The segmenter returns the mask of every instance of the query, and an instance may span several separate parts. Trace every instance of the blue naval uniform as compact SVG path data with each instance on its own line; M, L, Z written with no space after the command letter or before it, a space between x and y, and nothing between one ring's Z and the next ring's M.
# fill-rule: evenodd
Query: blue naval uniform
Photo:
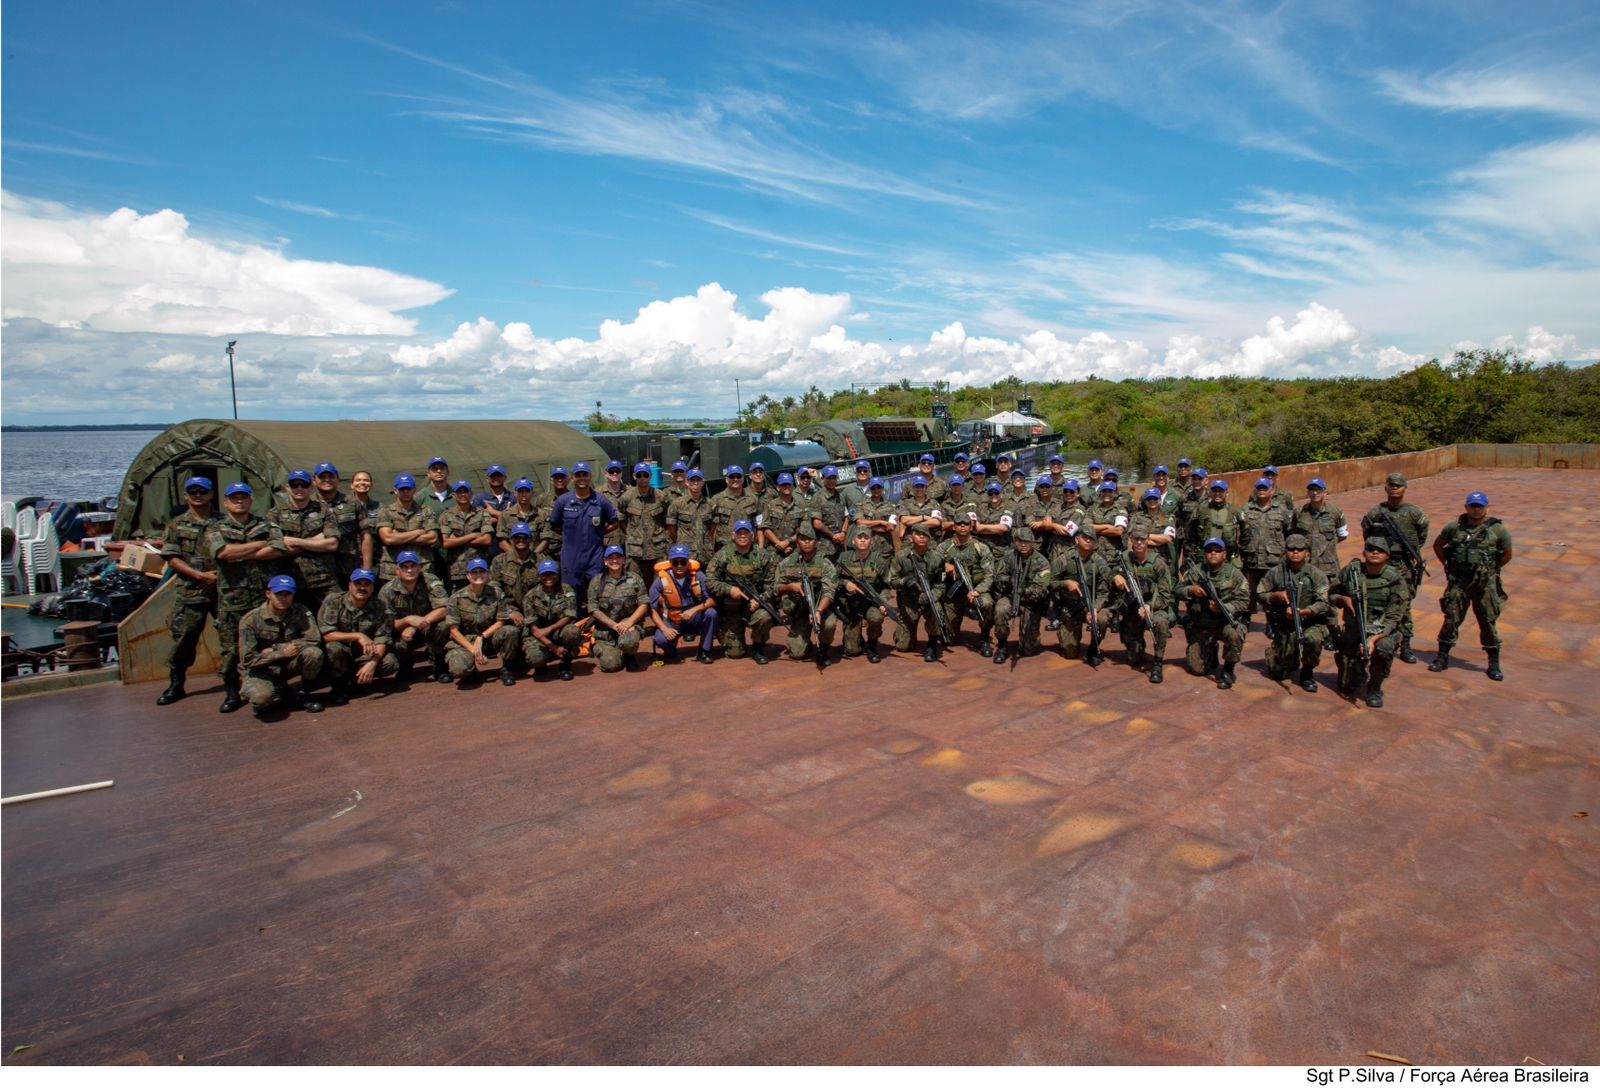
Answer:
M602 559L608 528L618 523L618 512L611 500L596 491L585 501L571 491L557 499L550 516L550 523L561 533L562 541L560 560L562 581L575 589L581 606L585 599L589 582L603 570Z

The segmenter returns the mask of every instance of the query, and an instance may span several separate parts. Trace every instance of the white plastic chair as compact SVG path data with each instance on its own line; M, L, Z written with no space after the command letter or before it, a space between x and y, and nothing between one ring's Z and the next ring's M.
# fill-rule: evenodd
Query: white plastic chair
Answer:
M17 521L18 512L15 502L10 500L0 501L0 527L15 530Z
M58 535L53 518L47 515L38 518L35 535L23 543L23 569L27 593L32 594L39 591L37 587L40 577L47 577L50 581L50 591L59 592L61 585L61 567Z
M38 514L36 508L29 506L18 511L15 530L19 542L32 538L36 534Z

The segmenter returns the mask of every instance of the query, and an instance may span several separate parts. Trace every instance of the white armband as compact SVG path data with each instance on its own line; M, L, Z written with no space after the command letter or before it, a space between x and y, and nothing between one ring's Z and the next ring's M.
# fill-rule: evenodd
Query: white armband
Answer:
M1341 540L1348 538L1349 534L1349 530L1347 525L1341 525L1338 529L1337 536Z
M1078 524L1075 521L1069 520L1066 523L1065 528L1068 536L1075 536L1079 530Z
M891 513L888 519L888 523L893 526L897 526L899 522L898 515L894 513Z
M757 513L755 520L755 526L758 528L762 527L764 522L764 514Z
M968 511L968 517L969 521L975 524L979 521L979 514L975 511Z
M1120 528L1126 528L1128 524L1128 519L1124 516L1116 516L1113 521L1113 526Z
M999 520L999 524L1009 529L1013 526L1013 520L1010 514L1003 514Z
M935 520L943 520L941 511L935 509L931 511L931 517Z

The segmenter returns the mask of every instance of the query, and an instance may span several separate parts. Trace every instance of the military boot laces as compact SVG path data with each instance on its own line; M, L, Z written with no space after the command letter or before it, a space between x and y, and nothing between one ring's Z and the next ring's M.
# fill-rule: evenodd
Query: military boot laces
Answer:
M1503 681L1504 675L1500 666L1500 651L1496 649L1487 651L1488 656L1487 677L1493 681Z
M169 686L157 699L157 705L165 706L184 698L186 694L184 686L186 675L186 671L182 669L170 669L169 674Z

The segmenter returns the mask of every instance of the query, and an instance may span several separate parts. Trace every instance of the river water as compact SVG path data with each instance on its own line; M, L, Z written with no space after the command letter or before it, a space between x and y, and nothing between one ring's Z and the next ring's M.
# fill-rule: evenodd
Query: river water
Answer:
M101 500L118 494L127 469L141 450L162 431L153 428L112 431L3 432L0 436L0 492L9 497L37 496L75 500Z

